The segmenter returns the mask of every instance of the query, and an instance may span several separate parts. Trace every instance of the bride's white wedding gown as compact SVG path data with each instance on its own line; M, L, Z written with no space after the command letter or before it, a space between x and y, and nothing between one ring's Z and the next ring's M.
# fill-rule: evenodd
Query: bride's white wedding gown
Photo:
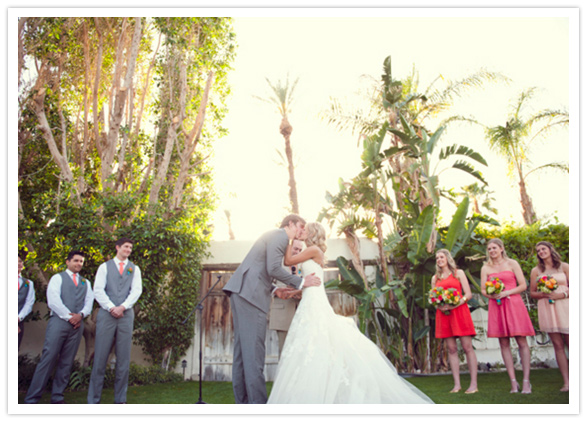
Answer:
M361 333L352 319L336 314L330 305L322 282L320 286L305 288L301 300L291 324L278 366L276 378L267 403L272 404L429 404L434 403L422 392L398 375L396 369L374 343ZM323 280L323 268L313 260L308 260L301 265L303 276L314 273Z

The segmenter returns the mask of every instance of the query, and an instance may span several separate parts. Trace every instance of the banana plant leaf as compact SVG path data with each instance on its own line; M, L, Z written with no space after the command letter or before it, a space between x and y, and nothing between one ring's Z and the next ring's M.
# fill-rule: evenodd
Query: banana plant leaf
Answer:
M409 249L407 256L410 261L415 264L426 256L426 245L430 238L433 229L434 215L434 210L433 206L429 205L420 214L415 223L412 231L409 237Z
M469 198L465 196L463 200L460 204L454 214L450 225L448 231L445 242L445 248L450 251L453 256L456 256L456 251L453 249L458 238L462 236L466 232L466 228L465 223L469 207Z

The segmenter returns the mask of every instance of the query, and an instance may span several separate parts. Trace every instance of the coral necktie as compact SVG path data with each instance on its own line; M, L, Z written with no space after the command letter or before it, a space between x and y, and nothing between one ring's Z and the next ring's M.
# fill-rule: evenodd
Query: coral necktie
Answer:
M123 274L123 270L124 264L125 263L121 262L119 264L119 270L121 276Z
M76 275L74 272L73 277L73 281L76 287L78 284L76 279Z

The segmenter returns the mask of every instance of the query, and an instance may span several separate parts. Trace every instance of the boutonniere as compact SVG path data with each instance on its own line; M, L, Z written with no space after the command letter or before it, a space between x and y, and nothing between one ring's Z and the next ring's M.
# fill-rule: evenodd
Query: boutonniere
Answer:
M127 270L127 274L132 274L133 272L132 266L131 268L130 266Z
M85 285L85 281L87 281L83 278L81 278L81 285Z
M29 286L28 281L25 281L23 286L26 288L30 287Z

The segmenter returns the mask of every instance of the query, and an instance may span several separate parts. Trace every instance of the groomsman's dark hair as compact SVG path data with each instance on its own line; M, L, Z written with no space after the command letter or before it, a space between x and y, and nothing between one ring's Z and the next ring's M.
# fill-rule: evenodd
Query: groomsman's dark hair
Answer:
M78 255L84 258L86 258L85 257L84 253L78 250L73 250L69 252L67 257L66 260L69 261L75 256Z
M301 221L305 226L306 222L303 218L296 214L290 214L284 218L279 228L283 228L287 227L292 221L295 225L296 224Z
M115 244L117 246L121 246L126 243L130 243L132 246L134 243L134 241L133 240L129 238L124 237L119 239L118 239Z
M23 262L25 261L28 254L29 253L25 250L19 250L18 255L18 256Z

